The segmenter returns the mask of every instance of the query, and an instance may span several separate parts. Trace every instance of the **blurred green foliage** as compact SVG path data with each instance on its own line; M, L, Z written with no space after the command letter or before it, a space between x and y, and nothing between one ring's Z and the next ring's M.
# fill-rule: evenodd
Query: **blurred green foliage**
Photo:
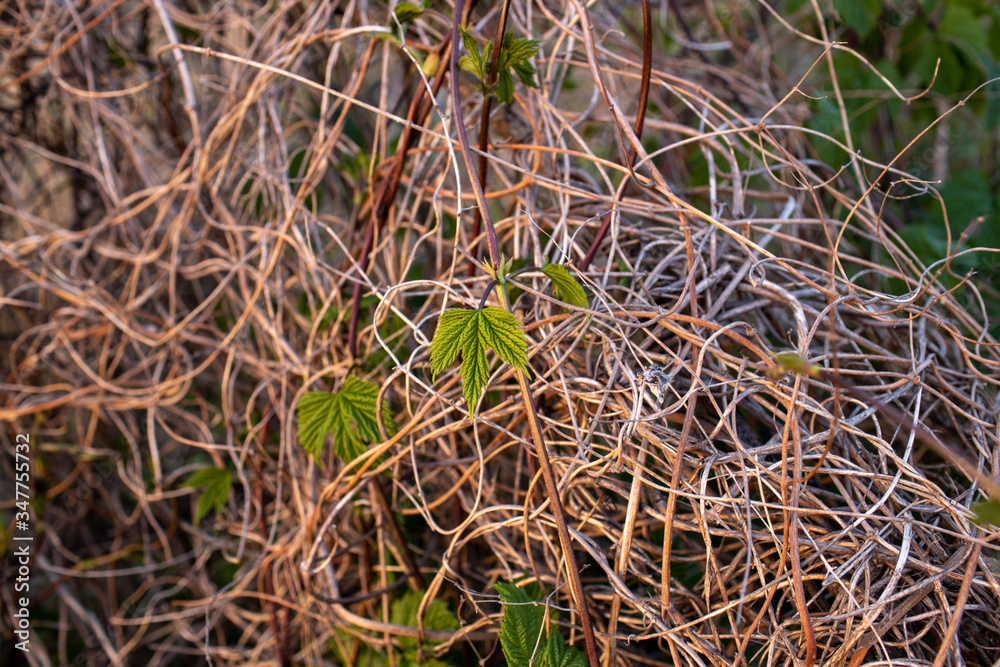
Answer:
M341 660L340 664L365 665L373 667L387 667L392 664L398 667L450 667L451 662L427 657L420 663L417 637L400 636L392 661L386 653L378 647L378 643L360 641L356 634L342 629L336 629L337 637L329 642L332 654ZM390 609L390 623L417 628L419 608L424 596L424 591L408 591L401 597L392 601ZM425 630L456 632L460 627L460 621L444 600L436 599L430 602L423 615L422 625ZM437 641L427 640L423 645L425 651L441 643Z
M844 42L872 65L841 49L833 54L834 67L845 105L854 146L867 158L886 164L902 153L895 166L924 180L940 193L944 205L931 193L911 196L924 188L920 185L894 185L885 216L926 266L970 246L1000 247L1000 177L996 164L1000 134L1000 81L983 87L903 154L902 150L946 111L989 80L1000 76L1000 4L990 0L832 0L836 14L827 18L833 40ZM805 126L845 142L840 115L825 66L814 71L828 78L809 87L811 112ZM996 272L988 273L995 260L988 253L973 253L957 259L951 266L959 275L976 268L978 287L997 287ZM849 153L819 137L813 141L816 156L835 169L850 161ZM807 21L813 16L810 2L790 0L785 11ZM907 96L927 93L908 104L894 95L879 74ZM961 248L956 247L961 233L974 223L979 224ZM892 175L878 183L883 192L900 177ZM945 223L945 210L952 235L950 248ZM953 285L958 279L944 278ZM869 178L878 174L868 169Z

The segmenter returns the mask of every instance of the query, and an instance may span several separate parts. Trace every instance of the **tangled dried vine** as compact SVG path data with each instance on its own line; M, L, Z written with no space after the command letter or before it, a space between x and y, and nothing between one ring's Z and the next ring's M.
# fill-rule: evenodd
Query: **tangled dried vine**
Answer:
M457 369L431 381L428 340L444 307L476 307L490 276L468 269L485 237L471 237L474 197L456 138L457 118L475 139L484 98L471 80L458 80L460 110L445 92L451 7L434 5L407 25L397 25L379 3L186 4L110 1L83 6L28 3L4 8L0 86L0 315L3 439L12 452L15 433L31 433L37 533L31 606L41 664L168 664L178 656L210 656L214 664L351 664L401 651L403 637L420 637L422 656L499 662L496 580L538 579L573 643L580 627L513 371L499 366L476 413L464 402ZM892 218L897 196L934 195L907 171L907 152L892 162L857 153L853 144L803 128L807 96L843 97L819 78L835 45L820 21L815 35L772 10L750 13L666 3L653 32L687 48L654 49L644 69L642 13L572 1L510 4L507 31L542 41L534 61L541 89L516 88L515 104L492 111L485 192L503 252L527 265L566 263L591 293L589 309L563 305L541 271L519 275L513 309L529 337L530 390L551 452L599 646L619 664L732 665L994 664L1000 652L997 528L975 524L970 507L987 495L973 478L922 444L910 427L823 377L773 374L773 354L789 350L932 430L995 481L1000 470L1000 350L986 320L997 286L953 274L949 258L928 267L908 248ZM336 390L350 373L378 383L400 430L346 466L327 449L319 465L303 450L296 435L295 406L307 391ZM462 627L456 633L396 622L391 609L407 587L449 602ZM234 471L225 510L193 523L197 491L183 483L206 465ZM467 28L484 41L495 38L497 11L480 6L467 12ZM840 165L818 159L816 145L841 146ZM792 44L809 58L791 63L780 54ZM635 121L645 84L649 104L643 124ZM711 49L744 56L715 61Z

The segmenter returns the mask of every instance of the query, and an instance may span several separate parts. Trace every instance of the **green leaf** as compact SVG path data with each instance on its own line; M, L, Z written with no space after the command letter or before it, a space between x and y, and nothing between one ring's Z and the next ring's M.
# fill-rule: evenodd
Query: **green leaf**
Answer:
M390 663L383 649L376 643L371 643L345 630L337 628L335 632L340 641L331 639L328 644L329 651L340 659L340 664L370 667L389 667ZM409 591L401 598L392 601L389 613L390 623L417 628L417 614L425 591ZM427 630L454 632L460 628L459 620L444 600L436 599L430 603L424 614L423 627ZM417 638L401 636L397 640L402 651L397 651L393 664L397 667L452 667L449 663L436 659L426 659L418 663ZM425 650L441 643L433 640L424 640Z
M488 42L485 53L481 52L478 41L473 36L463 29L461 29L461 34L464 46L469 53L459 59L460 68L470 73L478 78L482 84L485 80L489 61L490 51L490 45Z
M382 441L376 418L377 408L378 386L351 376L347 376L339 393L309 392L298 402L299 436L305 450L318 461L328 434L332 434L336 455L346 463L366 452L365 443L374 443ZM387 404L383 403L382 415L384 428L390 437L396 433L396 424L389 413Z
M460 58L459 64L462 69L478 77L481 83L481 88L486 95L494 95L502 104L512 104L514 100L514 80L511 73L512 69L522 83L537 88L534 78L536 71L527 61L539 51L541 43L537 40L522 38L514 38L510 32L505 35L498 62L497 79L491 91L485 89L493 47L493 43L488 41L481 53L478 41L464 29L461 31L463 43L468 54Z
M493 43L487 40L482 56L481 61L480 78L484 81L486 80L489 69L489 65L491 61L492 57Z
M981 524L991 524L1000 528L1000 500L991 499L973 504L972 509L975 515L975 522Z
M460 309L451 309L445 311L440 317L432 342L430 359L432 372L432 379L436 379L438 375L453 364L461 348L461 340L468 320L476 311Z
M462 55L459 60L459 67L464 71L466 71L478 77L480 73L478 63L473 56L467 55Z
M864 38L874 28L881 13L881 0L834 0L834 7L844 22L856 32L859 38Z
M481 310L450 309L441 314L431 345L431 369L433 378L453 364L459 352L463 354L461 369L463 392L468 408L472 410L488 383L490 372L490 365L486 356L486 348L492 348L503 362L525 371L527 362L527 345L520 323L513 315L498 307L488 307Z
M536 70L530 63L525 62L512 65L513 70L523 84L531 87L538 88L538 86L534 79L536 72Z
M558 298L568 304L582 308L588 308L589 306L587 298L582 286L577 281L573 275L562 265L549 263L541 270L553 283Z
M462 27L460 30L464 47L469 53L472 56L478 61L480 57L480 49L479 44L475 37L473 36Z
M539 664L537 657L548 654L545 621L545 604L530 604L535 601L525 589L510 583L498 582L493 585L500 593L504 609L499 638L507 664L511 667L527 666L532 657L536 656L534 664Z
M499 102L509 105L513 103L514 99L514 81L512 76L509 71L504 70L499 72L497 81L495 94Z
M204 488L199 498L195 514L194 523L199 523L213 506L217 514L221 514L232 487L232 472L223 468L218 468L213 466L200 469L193 474L181 487Z
M578 648L567 644L555 625L550 622L544 656L543 667L587 667L587 662L584 655Z

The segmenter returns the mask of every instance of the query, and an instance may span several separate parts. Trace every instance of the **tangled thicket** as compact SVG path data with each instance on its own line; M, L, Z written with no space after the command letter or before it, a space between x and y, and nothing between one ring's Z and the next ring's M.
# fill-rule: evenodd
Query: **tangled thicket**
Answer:
M438 2L408 25L398 25L381 2L221 3L104 0L89 4L22 3L1 8L0 267L4 442L31 433L37 531L32 607L37 664L175 664L207 653L215 664L339 664L382 659L420 631L389 614L409 587L450 603L462 626L458 632L426 631L426 656L500 663L495 583L526 575L541 582L570 642L579 627L518 390L507 367L499 366L472 419L455 368L431 382L428 345L443 307L476 307L488 282L472 223L475 200L455 136L458 110L474 141L484 97L468 73L459 78L462 109L453 108L448 69L452 7ZM999 469L1000 352L985 319L995 286L952 274L947 261L926 268L882 215L902 196L933 196L922 183L907 183L907 158L887 167L843 144L842 164L825 164L815 148L834 139L801 130L810 95L844 102L827 79L829 35L797 32L795 16L693 5L654 12L652 64L640 152L629 155L643 74L641 10L570 2L511 3L509 31L540 40L535 89L518 84L514 105L493 109L486 195L504 253L528 265L567 263L590 292L590 310L566 309L540 271L520 275L514 312L527 331L533 395L552 449L598 640L621 664L794 665L814 653L816 664L993 665L1000 653L995 528L974 524L970 507L986 493L878 405L852 397L822 377L769 375L773 353L792 350L926 425L995 479ZM348 466L326 451L317 465L297 441L295 407L306 391L337 390L349 373L378 383L400 431ZM205 465L234 471L225 509L193 524L197 490L183 484ZM494 38L497 10L476 6L467 24L481 42ZM709 36L742 57L669 47ZM352 292L360 280L356 353L351 355ZM625 569L617 566L620 545L632 545ZM610 231L588 257L602 222Z

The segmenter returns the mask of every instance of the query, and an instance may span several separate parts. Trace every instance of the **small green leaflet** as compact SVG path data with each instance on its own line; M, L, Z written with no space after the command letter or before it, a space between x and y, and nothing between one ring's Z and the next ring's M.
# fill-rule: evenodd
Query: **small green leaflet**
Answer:
M305 450L319 461L327 435L332 433L336 456L345 462L349 462L366 452L365 443L376 443L382 440L376 419L378 390L376 385L353 376L347 376L339 392L309 392L298 402L299 436ZM390 437L396 433L396 424L389 413L387 405L383 404L382 414L384 428Z
M542 667L586 667L584 656L576 647L567 645L558 629L550 623L546 628L544 604L530 604L539 601L541 592L537 585L522 588L510 583L498 582L493 585L500 593L504 611L499 638L508 667L525 667L530 664Z
M441 314L431 345L431 366L433 378L453 364L460 350L463 355L461 366L463 392L468 408L471 412L489 381L490 365L486 356L486 348L491 347L503 361L516 368L526 371L527 357L527 345L520 323L513 315L498 307L487 307L481 310L450 309Z
M426 11L424 7L410 2L401 2L396 5L393 11L396 20L402 25L404 25L420 17Z
M492 43L487 41L485 56L481 51L478 41L469 33L463 28L461 28L461 35L464 47L468 51L468 55L462 56L459 61L461 69L465 70L478 77L481 81L486 78L487 68L492 47Z
M195 525L201 521L210 509L214 508L217 514L221 514L232 487L232 473L224 468L218 468L213 466L200 469L181 486L193 488L204 488L200 495L196 508L194 521Z
M541 270L553 283L557 297L566 303L585 309L589 307L588 300L582 286L577 281L573 275L562 265L549 263Z
M527 61L540 50L541 41L524 38L516 38L509 32L504 37L498 62L497 79L494 90L489 91L485 89L493 47L492 42L487 41L485 49L481 50L478 41L463 29L462 39L468 55L462 56L459 61L460 68L476 76L481 81L481 90L486 94L494 94L501 103L509 105L514 101L514 81L511 70L516 74L519 80L525 85L538 88L533 78L537 70Z

